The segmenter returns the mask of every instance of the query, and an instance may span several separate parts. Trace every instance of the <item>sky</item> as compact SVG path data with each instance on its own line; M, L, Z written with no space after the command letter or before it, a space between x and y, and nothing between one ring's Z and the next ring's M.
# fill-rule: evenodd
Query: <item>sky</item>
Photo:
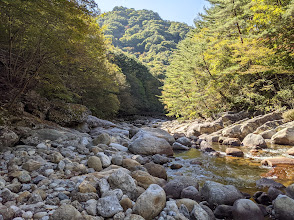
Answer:
M204 0L95 0L98 4L98 6L102 12L107 12L112 10L116 6L123 6L129 8L133 8L137 10L144 9L151 10L158 13L162 19L167 20L174 21L183 22L189 25L194 26L193 20L196 18L199 12L203 12L203 7L208 6L208 2Z

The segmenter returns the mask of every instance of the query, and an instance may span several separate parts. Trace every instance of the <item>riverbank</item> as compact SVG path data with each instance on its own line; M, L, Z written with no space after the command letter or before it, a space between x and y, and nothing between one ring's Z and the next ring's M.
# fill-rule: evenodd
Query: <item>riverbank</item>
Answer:
M190 136L183 132L171 132L174 136L157 127L174 129L165 125L173 122L141 118L132 122L119 121L113 122L102 120L90 115L84 115L79 124L72 128L66 128L51 122L41 123L34 123L34 127L24 126L1 126L1 163L0 192L1 202L0 213L4 219L91 219L111 218L116 219L221 219L250 219L262 219L266 216L281 219L291 219L294 215L292 209L288 209L294 202L294 185L285 186L270 179L258 179L256 186L260 188L260 192L250 194L240 191L236 186L222 184L212 175L210 180L202 181L198 175L185 175L179 156L174 151L194 151L201 152L211 158L218 158L221 152L212 145L209 140L216 140L216 136L230 127L238 125L236 121L230 125L226 122L225 128L211 129L211 124L222 123L218 122L209 122L210 134L206 133L196 135L195 131L199 132L205 123L198 122L197 129L192 129L194 133ZM188 162L198 168L207 166L198 157ZM244 128L247 122L243 118L241 123ZM170 174L172 170L182 174L180 175ZM255 146L254 152L259 151L261 147ZM60 120L67 123L71 124L71 120ZM256 203L249 199L254 198ZM222 139L221 134L217 140Z

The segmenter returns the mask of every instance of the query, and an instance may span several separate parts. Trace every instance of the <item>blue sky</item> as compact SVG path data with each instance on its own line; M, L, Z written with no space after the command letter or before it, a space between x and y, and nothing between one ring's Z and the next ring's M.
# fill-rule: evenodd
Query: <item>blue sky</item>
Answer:
M160 15L162 19L167 20L183 22L187 23L189 25L193 25L193 19L197 16L199 12L203 12L203 7L209 4L204 0L96 0L101 11L104 12L110 11L116 6L122 6L130 8L141 9L145 9L152 10L156 12Z

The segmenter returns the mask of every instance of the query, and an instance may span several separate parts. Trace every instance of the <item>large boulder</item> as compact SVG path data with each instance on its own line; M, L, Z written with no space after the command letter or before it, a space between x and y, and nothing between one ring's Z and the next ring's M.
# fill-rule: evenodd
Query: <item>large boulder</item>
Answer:
M285 128L278 132L274 135L273 135L271 139L275 144L290 145L294 145L294 127L289 127L291 128Z
M97 118L97 117L90 115L86 118L86 122L90 128L102 127L104 128L115 127L117 126L113 123L109 121Z
M211 205L219 205L223 204L228 205L233 205L236 200L243 198L243 196L239 190L234 186L230 185L224 185L216 182L210 181L206 181L204 185L201 190L201 194L207 202Z
M135 154L148 155L161 154L165 154L169 156L173 155L173 151L171 145L164 139L153 135L152 133L141 130L132 138L129 147L129 151Z
M255 220L263 220L264 218L263 214L260 208L252 201L248 199L240 199L234 202L234 203L232 212L234 220L246 220L250 219Z
M210 134L215 132L223 128L223 124L221 120L216 120L218 121L210 122L201 123L195 122L197 123L192 123L187 129L187 136L198 136L202 134Z
M159 185L153 184L148 187L146 191L140 195L135 204L133 208L134 212L134 213L138 214L147 220L150 220L156 217L162 211L165 206L166 202L166 196L165 192Z
M284 195L279 195L273 202L274 214L276 219L281 220L293 220L294 218L294 200Z
M222 134L223 136L228 137L243 139L249 134L252 133L259 127L265 123L269 121L279 120L282 119L282 114L280 113L272 112L274 113L265 114L267 115L258 116L254 118L247 120L240 124L230 126L224 129L223 128Z
M221 117L221 119L224 125L228 126L229 125L238 122L236 121L240 121L248 117L250 113L242 111L240 112L235 113L233 112L225 112Z
M257 134L255 134L251 133L246 136L242 142L243 145L247 147L260 148L267 148L267 145L264 139L261 135Z
M17 134L11 130L6 127L1 126L0 129L0 151L7 147L11 147L15 145L18 142L19 138Z
M71 205L65 204L64 204L58 208L53 214L50 218L50 220L80 220L82 219L82 215L81 214L76 208Z
M115 189L116 188L118 188L122 190L124 194L126 194L129 198L134 199L137 193L137 186L133 178L128 174L121 169L119 169L113 173L109 176L108 181L111 187Z
M151 134L154 136L159 137L157 138L162 138L164 139L171 144L175 142L175 138L166 131L158 128L154 128L146 127L142 129L142 130Z
M48 114L48 120L55 122L63 126L73 126L77 125L86 121L90 113L89 109L85 106L77 104L67 103L54 103L52 107L49 109Z

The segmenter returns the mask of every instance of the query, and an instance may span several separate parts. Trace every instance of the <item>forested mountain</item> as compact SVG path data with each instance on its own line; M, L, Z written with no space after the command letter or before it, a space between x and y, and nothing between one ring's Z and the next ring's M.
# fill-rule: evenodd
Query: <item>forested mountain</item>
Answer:
M162 20L158 14L152 11L146 10L140 10L130 9L123 7L115 7L113 11L103 14L98 20L99 25L105 28L104 32L107 37L112 39L113 45L125 51L134 55L141 61L146 64L151 68L152 74L161 79L163 79L165 74L166 68L169 63L169 58L179 41L183 40L191 28L187 24Z
M294 1L288 0L283 1L269 0L208 0L211 5L196 23L196 27L186 39L180 43L168 69L163 89L162 100L170 114L178 117L191 118L202 116L211 116L216 113L229 110L269 111L285 107L290 108L294 107L294 19Z

